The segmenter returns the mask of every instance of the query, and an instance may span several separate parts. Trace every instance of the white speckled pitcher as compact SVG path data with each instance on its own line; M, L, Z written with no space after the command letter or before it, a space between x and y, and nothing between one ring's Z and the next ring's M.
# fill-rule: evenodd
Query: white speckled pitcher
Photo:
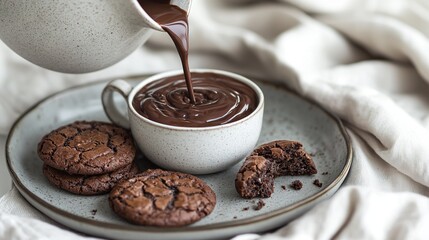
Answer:
M162 31L164 30L142 9L137 0L0 0L0 39L18 54L35 64L45 68L61 72L74 73L81 73L90 72L105 68L118 62L127 56L145 42L150 35L152 29ZM189 12L191 0L172 0L171 3Z

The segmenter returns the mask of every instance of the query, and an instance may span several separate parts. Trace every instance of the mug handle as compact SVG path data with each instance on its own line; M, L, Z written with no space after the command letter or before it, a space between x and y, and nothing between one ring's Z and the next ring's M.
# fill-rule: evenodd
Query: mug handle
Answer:
M133 89L131 85L124 80L120 79L110 81L107 85L103 90L102 95L102 100L103 108L108 118L115 124L128 129L130 128L129 120L128 115L124 115L119 109L114 100L114 93L116 92L121 94L125 98L126 102L130 93Z

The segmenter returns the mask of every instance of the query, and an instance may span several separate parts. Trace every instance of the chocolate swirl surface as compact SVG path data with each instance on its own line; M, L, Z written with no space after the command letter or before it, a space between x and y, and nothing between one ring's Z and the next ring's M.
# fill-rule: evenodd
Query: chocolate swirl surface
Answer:
M256 109L258 102L258 96L252 88L241 82L229 77L212 73L192 73L192 80L194 85L195 103L192 103L187 92L186 82L183 75L174 76L159 80L151 83L142 88L136 95L133 100L133 107L139 114L151 120L168 125L187 127L204 127L221 125L237 121L244 118L249 115Z

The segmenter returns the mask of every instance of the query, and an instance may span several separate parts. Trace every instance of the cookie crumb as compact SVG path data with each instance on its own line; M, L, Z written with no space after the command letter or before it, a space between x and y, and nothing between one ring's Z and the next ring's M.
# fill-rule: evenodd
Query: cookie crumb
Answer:
M261 199L260 199L257 204L254 208L254 210L258 211L262 209L265 205L265 202Z
M243 211L248 211L249 209L249 207L246 207L241 210Z
M318 187L321 188L323 184L321 183L319 179L315 179L317 180L314 180L313 184Z
M296 180L294 181L290 184L290 187L295 190L301 190L303 186L302 182L300 180Z
M323 172L322 175L328 175L328 172Z
M286 190L286 186L284 185L283 185L280 187L284 190Z
M92 211L91 209L91 213L94 217L95 216L98 210L97 209L93 209Z

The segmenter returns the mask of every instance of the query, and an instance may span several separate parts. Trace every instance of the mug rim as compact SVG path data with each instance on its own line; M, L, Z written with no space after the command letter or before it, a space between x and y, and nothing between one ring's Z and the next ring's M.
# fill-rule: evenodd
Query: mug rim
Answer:
M187 127L171 125L161 123L154 121L139 114L135 109L132 103L134 98L138 91L139 91L146 85L161 79L178 75L183 74L183 70L176 70L160 73L144 79L140 83L133 87L132 91L128 94L127 104L129 109L133 115L146 122L157 127L159 127L171 130L182 131L203 131L221 129L231 127L240 124L249 120L258 114L264 107L264 95L261 89L251 80L241 75L235 73L222 70L210 69L205 69L200 68L196 69L191 69L190 72L193 73L213 73L219 75L226 76L245 84L250 87L256 94L258 98L258 104L256 108L247 116L243 118L236 121L225 124L213 126L201 127Z

